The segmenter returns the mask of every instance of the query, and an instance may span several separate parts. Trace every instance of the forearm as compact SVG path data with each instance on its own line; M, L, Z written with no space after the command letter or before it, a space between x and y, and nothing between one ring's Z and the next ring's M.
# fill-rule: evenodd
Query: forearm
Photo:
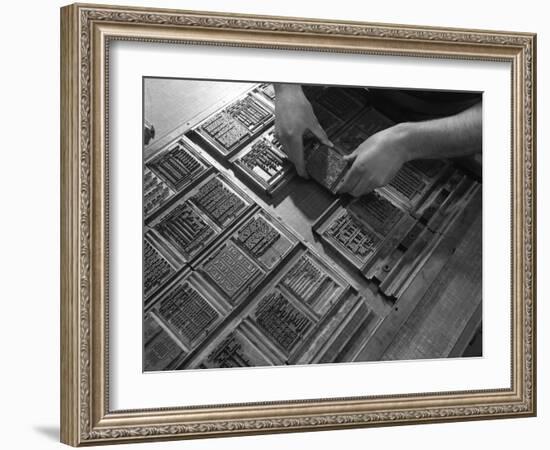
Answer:
M276 97L282 95L288 94L292 95L292 94L297 92L299 93L303 93L302 89L300 84L280 83L273 83L273 85L275 92Z
M482 111L481 102L466 110L453 116L428 121L403 123L396 126L402 137L404 145L405 160L437 158L450 158L470 155L481 152L482 146Z

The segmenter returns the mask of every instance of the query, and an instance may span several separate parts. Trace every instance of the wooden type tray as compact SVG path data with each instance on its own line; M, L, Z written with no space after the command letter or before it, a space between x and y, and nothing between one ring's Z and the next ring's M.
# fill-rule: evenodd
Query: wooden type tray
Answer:
M340 358L346 358L360 353L379 321L375 314L369 309L366 303L347 282L345 278L319 258L310 248L300 245L298 250L261 288L240 305L242 311L234 320L225 327L225 331L197 356L185 367L192 368L212 367L211 354L219 354L223 349L240 354L240 366L247 366L246 361L262 359L260 365L299 364L313 362L333 362ZM320 295L313 295L314 302L305 301L284 282L293 270L304 258L312 261L334 285L335 289L330 290L331 296L323 295L327 288L327 283L321 285ZM267 329L262 324L262 318L268 316L276 321L278 313L292 316L295 323L301 324L305 331L301 338L289 339L287 334L278 335L276 323ZM275 304L263 304L275 298ZM269 328L277 335L270 335ZM227 347L228 342L232 342L232 346ZM231 358L232 363L239 362Z
M206 250L210 245L227 233L230 228L243 219L253 210L257 208L254 202L241 190L234 185L225 175L218 173L213 173L199 184L181 196L152 221L148 225L146 234L153 245L160 251L163 256L178 265L191 262ZM243 206L235 215L229 217L222 223L218 222L200 203L194 200L194 196L198 193L200 189L213 180L218 180L222 187L234 195ZM192 233L196 231L198 226L204 231L197 236L199 240L194 239L193 236L188 237L187 247L184 247L185 243L179 242L162 230L164 223L169 220L169 215L179 209L185 214L194 217Z
M298 238L285 227L280 222L276 220L264 210L258 210L246 220L241 223L234 231L229 238L234 242L248 255L266 271L274 270L294 249L298 243ZM265 223L277 236L267 248L262 248L258 251L253 249L251 250L247 244L248 240L243 237L243 233L252 223L258 223L258 221Z
M254 189L269 196L273 196L277 192L295 175L294 169L285 154L280 151L274 143L273 127L271 127L258 138L253 141L235 156L230 161L236 173L249 185ZM259 167L252 168L242 160L252 152L254 148L260 142L264 142L269 155L275 164L280 165L281 169L278 173L271 174Z
M274 111L273 103L268 100L265 96L253 91L249 91L234 100L231 104L225 106L207 117L194 126L186 135L189 138L200 146L206 146L206 148L213 150L213 154L221 160L225 160L233 156L235 153L248 144L274 122L275 118L273 113L258 126L251 129L230 114L229 110L240 101L249 96L259 103L267 109ZM234 126L242 131L242 137L227 148L219 142L205 130L205 126L214 118L225 114L228 121L235 120Z
M179 274L178 278L172 281L155 300L147 305L145 314L153 318L183 351L170 367L176 367L199 351L203 345L204 341L218 335L221 328L233 309L232 305L228 302L214 290L209 285L199 273L186 269ZM198 301L191 305L186 305L190 313L171 321L170 314L178 304L164 305L165 310L171 307L168 313L162 311L164 302L170 301L170 297L184 287L191 290ZM184 298L176 296L175 300L181 302ZM147 352L147 344L144 338L145 350ZM147 327L143 331L147 334Z
M153 157L145 161L145 166L157 175L161 179L175 192L180 192L204 175L211 169L211 165L196 151L191 143L185 139L181 138L167 146ZM159 166L160 161L172 152L176 152L177 150L187 155L194 160L199 167L196 171L187 178L178 182L167 176L167 173L163 172Z

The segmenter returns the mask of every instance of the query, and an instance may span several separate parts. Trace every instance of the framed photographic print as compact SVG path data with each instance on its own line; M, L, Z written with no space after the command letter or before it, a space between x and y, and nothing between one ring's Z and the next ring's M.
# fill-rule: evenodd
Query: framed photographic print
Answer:
M527 416L536 414L535 287L535 140L536 35L528 33L457 29L75 4L61 9L62 171L61 440L69 445L83 445Z

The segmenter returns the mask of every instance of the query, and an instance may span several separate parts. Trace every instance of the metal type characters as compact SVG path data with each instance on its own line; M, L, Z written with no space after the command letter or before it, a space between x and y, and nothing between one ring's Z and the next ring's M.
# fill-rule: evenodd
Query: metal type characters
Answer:
M214 323L220 315L200 293L186 282L186 283L178 285L167 293L159 303L157 310L158 316L168 324L188 345L192 345L195 340L208 331L208 327Z
M182 348L163 330L146 344L143 361L144 363L144 370L148 371L161 370L165 369L179 357L183 352Z
M185 149L178 145L177 147L157 157L147 164L152 169L172 185L177 191L187 184L199 174L204 168L203 164L193 155Z
M338 286L331 277L313 261L309 255L302 255L296 263L285 276L282 280L282 284L287 288L299 299L309 304L328 290L334 290Z
M241 142L250 135L248 128L232 116L227 111L223 111L217 114L202 125L202 129L227 151L231 150L236 145Z
M158 252L147 240L144 240L144 290L146 295L154 288L160 285L165 278L173 272L173 268Z
M345 248L353 255L358 257L364 261L374 250L380 239L363 224L347 211L337 218L326 230L326 234Z
M170 213L165 216L155 228L159 233L179 249L187 256L192 255L205 245L205 242L214 234L214 230L205 222L191 205L184 203L175 207Z
M234 333L230 333L208 356L207 359L208 363L214 367L224 368L237 367L249 367L253 365L247 357L241 344Z
M149 169L145 167L144 176L144 211L145 215L148 215L159 207L164 201L170 197L171 193L170 189Z
M198 204L207 214L210 218L220 226L224 226L230 220L237 216L243 209L246 205L242 199L226 186L217 178L213 178L200 187L195 195L191 199Z
M409 165L405 163L389 184L389 185L409 200L411 200L425 188L426 184L423 180L420 174Z
M274 147L276 149L284 154L285 153L283 149L282 144L276 134L275 131L274 127L273 127L265 133L264 138L268 140Z
M233 104L227 109L228 113L238 120L253 133L255 131L273 117L273 112L263 105L253 96L249 95Z
M282 159L271 151L269 144L265 140L261 139L254 143L251 150L241 158L242 163L249 168L251 172L259 176L269 184L283 173L285 169Z
M269 83L270 84L265 84L260 87L260 89L264 95L266 95L269 99L274 100L275 98L275 92L273 84Z
M233 297L252 281L260 272L258 267L240 250L233 244L233 243L229 242L223 247L204 264L203 270L220 289L231 298Z
M405 213L395 206L388 200L374 191L355 200L350 206L350 209L362 220L368 224L374 231L383 236L387 235L395 225L403 216Z
M263 332L274 340L284 350L289 354L296 344L303 339L306 334L313 325L312 321L290 303L280 292L276 291L268 294L261 299L254 313L256 322Z
M280 237L280 233L273 228L266 220L261 217L255 217L238 231L237 236L238 242L252 255L257 258L263 255Z
M162 331L162 329L158 322L154 318L150 312L144 315L143 324L143 342L146 344L160 332Z

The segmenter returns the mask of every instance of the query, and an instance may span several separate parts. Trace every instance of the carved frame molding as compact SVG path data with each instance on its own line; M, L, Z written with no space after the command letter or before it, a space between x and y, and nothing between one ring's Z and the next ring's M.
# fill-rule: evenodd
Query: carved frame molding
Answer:
M61 9L61 184L61 293L61 439L73 446L134 441L299 431L352 427L528 416L536 414L535 265L536 257L535 89L536 83L536 38L534 34L318 20L76 4ZM108 211L108 119L107 100L109 43L114 39L196 44L413 56L417 57L509 61L512 67L512 256L512 385L510 389L315 400L134 411L110 411L108 393L108 303L107 299Z

